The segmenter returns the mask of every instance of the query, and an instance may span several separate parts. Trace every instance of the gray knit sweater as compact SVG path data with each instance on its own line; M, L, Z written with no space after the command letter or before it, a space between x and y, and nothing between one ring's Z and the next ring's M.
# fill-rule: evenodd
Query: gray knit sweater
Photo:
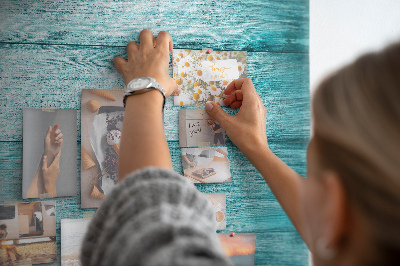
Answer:
M82 264L91 266L110 265L120 266L131 265L153 266L158 265L190 266L221 265L231 265L230 261L223 253L216 232L215 214L208 199L198 191L194 185L183 177L172 171L155 168L147 168L132 173L113 190L102 203L89 227L88 231L82 244L81 257Z

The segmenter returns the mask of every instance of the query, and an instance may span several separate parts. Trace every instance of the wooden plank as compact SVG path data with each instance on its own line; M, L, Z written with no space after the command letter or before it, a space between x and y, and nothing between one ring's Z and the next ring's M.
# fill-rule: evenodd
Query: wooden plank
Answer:
M157 33L162 30L170 32L174 39L176 48L185 48L200 49L204 47L225 50L236 50L282 52L308 53L309 17L308 0L280 0L274 1L252 0L245 1L237 0L224 1L206 0L197 0L193 1L179 0L169 1L165 0L113 1L104 0L82 1L52 1L4 0L0 2L1 25L0 42L23 43L124 46L131 40L138 41L138 34L141 29L148 28Z
M57 108L65 108L80 109L81 90L85 88L102 89L111 89L115 85L124 85L123 79L112 65L112 58L120 55L126 57L125 48L121 47L97 47L45 45L0 44L0 69L1 77L0 100L0 127L4 130L0 131L0 141L22 141L22 108L27 107L41 108L43 106L53 106ZM281 54L258 52L249 52L248 57L248 77L252 79L259 94L268 110L267 121L268 128L267 133L270 140L281 141L309 138L309 105L308 54ZM178 107L172 105L172 99L168 99L165 114L165 127L168 140L178 140ZM80 128L80 115L78 111L78 129ZM78 130L78 140L80 140L80 134ZM236 113L232 110L227 109L231 113Z

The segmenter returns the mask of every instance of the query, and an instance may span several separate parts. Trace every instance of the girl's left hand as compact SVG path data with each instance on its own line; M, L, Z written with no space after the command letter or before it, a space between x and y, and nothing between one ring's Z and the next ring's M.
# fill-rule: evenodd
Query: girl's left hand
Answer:
M152 77L164 88L167 97L174 93L178 93L178 87L174 79L169 76L168 68L169 66L169 53L172 49L173 45L171 35L163 30L159 32L156 40L150 30L145 29L140 32L140 46L134 41L129 42L126 49L127 50L128 60L126 60L121 57L114 58L114 65L123 77L126 85L133 79L143 77Z

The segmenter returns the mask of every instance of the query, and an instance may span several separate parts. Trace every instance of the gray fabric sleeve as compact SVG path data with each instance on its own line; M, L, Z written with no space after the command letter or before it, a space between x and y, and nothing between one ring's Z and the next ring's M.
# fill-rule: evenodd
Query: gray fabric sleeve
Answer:
M155 168L147 168L142 170L134 172L128 176L110 193L101 205L89 227L88 231L82 244L81 259L82 264L91 266L108 265L124 266L129 265L141 265L145 266L168 265L181 266L231 265L230 261L223 253L216 232L215 214L208 199L198 191L194 185L183 177L173 171Z

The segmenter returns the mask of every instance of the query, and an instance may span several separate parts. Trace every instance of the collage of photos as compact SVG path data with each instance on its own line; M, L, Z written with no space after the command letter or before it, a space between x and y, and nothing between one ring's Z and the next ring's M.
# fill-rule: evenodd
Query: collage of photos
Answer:
M225 132L221 125L214 119L204 110L197 110L179 109L179 147L188 147L211 146L225 146Z
M247 75L246 65L247 55L246 51L217 51L173 50L173 71L176 82L182 89L182 93L174 98L174 105L178 107L182 105L200 107L195 110L179 109L179 144L181 151L183 174L194 183L217 183L232 182L229 164L227 147L225 147L225 132L220 123L211 117L204 109L204 104L209 100L223 106L224 92L227 85L233 80ZM77 114L79 110L44 108L23 108L23 162L22 199L49 198L77 196ZM118 163L122 128L125 110L123 106L123 89L116 85L111 90L103 89L82 89L80 114L81 118L81 141L80 145L81 163L81 195L80 208L97 208L118 183ZM56 223L56 201L42 201L36 202L0 204L0 265L27 265L57 262ZM61 265L81 266L80 255L80 247L91 219L61 219ZM227 206L225 193L206 194L215 212L217 230L225 230L227 226L226 217ZM229 242L221 240L224 244L232 246Z
M194 50L174 49L172 53L173 76L177 84L181 86L182 92L178 96L174 96L174 106L194 106L203 108L207 101L211 101L224 106L223 100L224 98L224 91L228 84L235 79L247 77L247 51L212 51L211 49L201 50Z
M27 265L57 262L56 224L56 209L54 200L53 201L22 203L0 205L0 265Z
M80 256L80 252L83 240L86 233L89 225L92 219L61 219L61 264L64 266L81 266Z
M195 183L213 183L232 182L230 170L229 165L227 147L210 148L206 148L182 148L181 151L182 161L182 165L184 176L188 178Z
M118 160L122 126L124 115L124 109L122 101L123 95L123 90L101 90L83 89L81 101L81 208L98 208L105 197L114 187L117 183L118 179Z
M67 109L41 109L25 108L23 111L23 172L22 193L23 199L32 198L45 198L52 197L73 196L77 196L77 149L76 145L77 133L77 110Z

